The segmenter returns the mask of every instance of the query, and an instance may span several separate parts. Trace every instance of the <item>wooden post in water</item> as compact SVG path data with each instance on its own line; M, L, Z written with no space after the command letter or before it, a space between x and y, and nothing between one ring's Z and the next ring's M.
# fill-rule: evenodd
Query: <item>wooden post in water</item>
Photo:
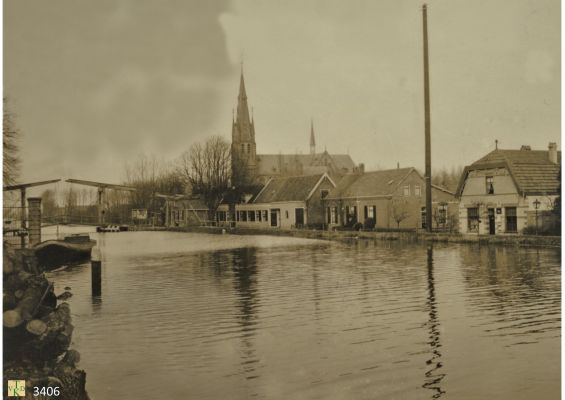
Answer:
M92 292L92 296L101 296L102 289L101 286L101 276L102 272L101 270L102 266L101 255L100 249L96 246L91 250L91 270Z
M422 8L423 12L423 43L424 65L424 80L425 114L425 173L426 195L426 230L431 233L432 230L432 197L431 174L431 132L430 109L430 98L429 75L428 41L427 22L427 6L425 3Z

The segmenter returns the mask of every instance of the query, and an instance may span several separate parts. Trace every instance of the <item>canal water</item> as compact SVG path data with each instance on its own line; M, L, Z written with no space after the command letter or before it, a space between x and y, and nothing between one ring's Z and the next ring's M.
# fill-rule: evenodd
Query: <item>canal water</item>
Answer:
M396 242L355 241L344 243L279 237L216 235L163 232L124 232L95 235L103 252L102 297L91 297L89 264L51 273L58 294L68 285L72 290L71 306L75 328L74 346L81 354L80 367L87 371L87 388L93 399L435 399L558 399L560 395L560 250L460 245L436 245L432 248Z

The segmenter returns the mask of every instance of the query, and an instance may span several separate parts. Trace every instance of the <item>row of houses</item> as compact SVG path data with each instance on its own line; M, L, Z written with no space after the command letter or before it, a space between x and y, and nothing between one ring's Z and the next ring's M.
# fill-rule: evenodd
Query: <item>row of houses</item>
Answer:
M272 177L243 203L234 205L221 204L216 213L216 223L247 228L276 229L298 229L302 228L321 229L425 229L426 214L425 203L426 189L425 180L415 168L401 168L366 172L361 164L354 172L337 178L326 173L302 176ZM551 224L550 214L560 191L560 153L552 142L547 151L535 151L524 145L520 150L495 150L465 168L456 193L432 184L433 229L466 233L489 234L518 233L529 227ZM167 201L167 226L198 225L208 220L207 209L201 200L193 198L178 198Z

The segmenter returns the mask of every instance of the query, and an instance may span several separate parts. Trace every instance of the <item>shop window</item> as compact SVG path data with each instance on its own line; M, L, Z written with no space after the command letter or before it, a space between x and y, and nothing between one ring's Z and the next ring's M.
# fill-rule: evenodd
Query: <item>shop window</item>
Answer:
M467 215L468 231L471 232L478 232L479 230L479 209L475 207L476 208L468 208L467 211Z

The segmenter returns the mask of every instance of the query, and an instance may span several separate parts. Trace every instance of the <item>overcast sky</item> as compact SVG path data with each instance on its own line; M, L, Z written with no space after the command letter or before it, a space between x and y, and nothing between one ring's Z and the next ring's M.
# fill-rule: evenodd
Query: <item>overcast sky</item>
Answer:
M254 109L258 153L308 152L310 118L314 120L318 149L350 154L356 163L364 162L368 169L413 166L423 169L423 91L421 2L410 0L333 1L323 0L260 1L54 0L4 0L4 91L22 134L23 181L70 177L112 182L122 181L124 164L143 152L172 160L193 143L215 133L230 139L232 110L236 105L241 59L244 69L249 103ZM498 138L501 148L518 148L522 144L545 150L549 141L557 141L560 149L560 2L556 0L430 0L429 11L433 168L467 165L494 148L494 140Z

